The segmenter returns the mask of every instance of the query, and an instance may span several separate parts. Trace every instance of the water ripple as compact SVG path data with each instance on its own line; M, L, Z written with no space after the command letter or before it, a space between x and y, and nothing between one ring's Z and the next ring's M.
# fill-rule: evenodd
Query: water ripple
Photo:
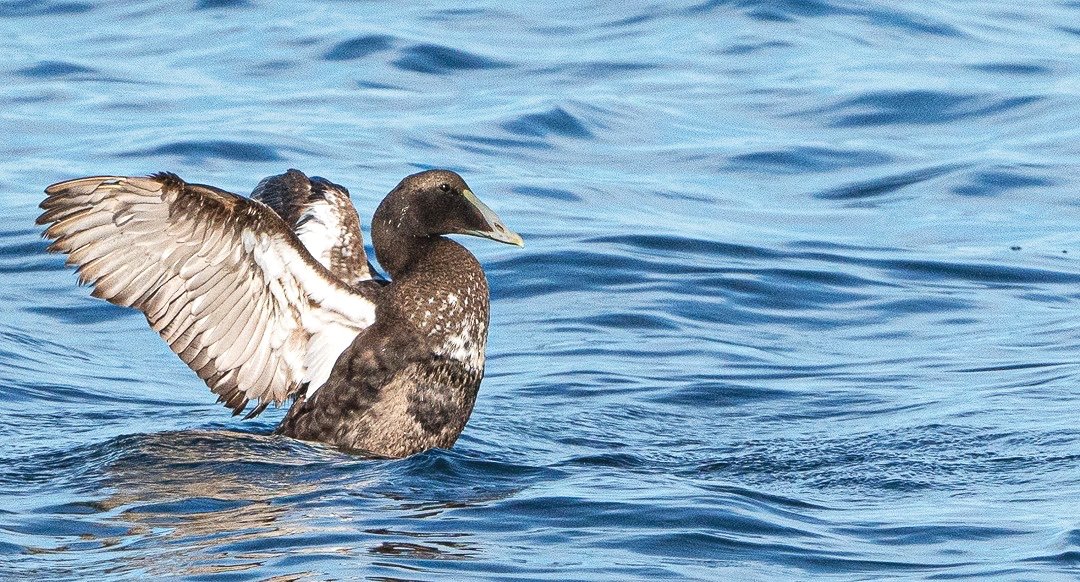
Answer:
M823 147L796 147L786 150L753 152L730 157L730 167L734 170L750 170L767 174L778 173L829 172L845 168L853 168L885 164L893 161L890 156L877 152L861 150L841 150Z
M955 121L990 116L1041 101L1043 97L1029 96L998 98L985 95L965 94L925 90L907 90L873 92L843 101L827 109L816 111L834 116L831 126L836 127L860 127L907 124L921 125L950 123Z
M907 187L949 174L967 166L957 164L934 166L897 174L874 178L857 183L837 187L815 194L815 197L830 200L859 200L879 197L898 191Z
M439 75L446 75L458 71L496 69L510 67L509 63L442 45L430 44L418 44L403 49L398 59L393 61L394 66L402 70L423 73Z
M739 56L752 54L765 51L769 49L778 49L792 47L791 43L781 41L770 40L753 43L746 43L736 44L726 48L723 51L724 54Z
M998 196L1017 189L1025 189L1054 186L1055 182L1050 179L1036 175L1031 175L1030 171L1018 168L991 170L981 171L970 177L969 183L953 188L954 193L964 196Z
M583 200L582 196L566 190L555 188L546 188L530 186L519 186L513 189L514 193L526 196L538 198L569 202L579 202Z
M356 37L336 44L323 55L324 59L331 61L343 61L361 59L371 55L391 49L395 40L392 36L375 34Z
M577 63L572 62L550 67L545 67L539 70L540 73L566 79L589 79L618 77L625 78L628 74L649 71L661 68L659 64L651 63L612 61L593 61L589 62Z
M1037 64L1025 63L988 63L972 65L969 67L975 70L987 73L996 74L1004 74L1020 76L1038 76L1051 74L1053 71L1052 67Z
M195 163L209 159L222 159L251 162L269 162L280 161L284 159L277 148L268 145L248 142L217 140L208 141L177 141L146 149L126 152L118 155L125 157L176 156Z
M34 65L17 70L17 74L28 77L48 79L77 75L93 73L97 72L95 69L77 64L59 61L41 61Z
M70 2L42 0L13 0L0 3L0 16L9 18L42 15L54 15L77 14L89 12L95 8L93 4L82 2Z
M251 4L246 0L198 0L195 6L195 10L204 10L236 8L248 6Z
M929 35L943 37L958 37L965 36L959 29L947 23L935 20L927 16L886 7L869 5L847 4L830 0L805 0L777 2L766 0L709 0L686 9L689 14L704 13L733 6L751 18L765 22L792 22L805 18L825 18L843 16L852 16L864 19L877 27L893 28L919 35Z
M584 123L561 107L557 107L546 112L523 115L516 119L502 124L504 129L514 134L533 137L542 137L552 134L575 138L588 139L592 138L593 134Z

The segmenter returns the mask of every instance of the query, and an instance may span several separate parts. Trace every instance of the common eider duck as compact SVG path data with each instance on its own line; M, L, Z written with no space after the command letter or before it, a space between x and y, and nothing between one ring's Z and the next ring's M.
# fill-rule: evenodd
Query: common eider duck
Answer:
M271 403L294 401L275 433L379 457L399 458L433 448L451 448L470 416L484 372L490 289L480 264L465 247L444 235L467 234L520 246L523 240L476 197L458 173L435 169L407 176L385 197L373 216L370 234L377 259L391 280L380 280L365 255L359 218L344 187L294 170L263 180L248 199L207 185L189 184L170 172L144 177L88 177L49 185L37 224L45 225L50 251L67 253L67 265L76 265L80 283L93 285L92 296L142 311L150 325L235 415L254 403L246 418L257 416Z

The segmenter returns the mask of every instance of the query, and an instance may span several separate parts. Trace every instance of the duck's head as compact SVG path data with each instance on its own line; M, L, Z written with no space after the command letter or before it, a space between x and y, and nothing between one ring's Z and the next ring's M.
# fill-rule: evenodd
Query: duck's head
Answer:
M452 234L472 235L523 247L521 236L507 228L503 221L472 192L461 176L450 170L430 170L407 176L389 193L376 210L372 223L372 237L376 252L385 268L392 270L383 260L384 252L391 247L411 247L433 237Z

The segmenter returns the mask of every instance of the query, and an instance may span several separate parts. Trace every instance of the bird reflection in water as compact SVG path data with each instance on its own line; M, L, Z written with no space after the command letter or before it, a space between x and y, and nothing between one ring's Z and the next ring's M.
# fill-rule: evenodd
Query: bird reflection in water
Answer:
M417 530L447 522L437 519L445 510L468 505L464 502L419 502L393 490L393 468L385 462L360 459L325 448L276 437L223 431L187 431L121 437L110 443L119 449L103 467L100 488L110 494L93 505L110 515L109 522L124 522L126 534L99 543L131 554L124 571L162 576L197 575L244 571L268 566L291 571L273 580L296 580L327 573L304 571L304 562L317 562L325 566L327 557L341 557L343 571L369 567L416 572L419 565L411 560L473 559L481 554L480 548L469 542L470 533L434 531L405 531L400 528L402 516L417 519Z

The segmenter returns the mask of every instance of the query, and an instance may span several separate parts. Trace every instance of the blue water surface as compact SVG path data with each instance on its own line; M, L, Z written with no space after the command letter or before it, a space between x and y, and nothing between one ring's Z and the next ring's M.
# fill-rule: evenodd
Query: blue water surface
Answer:
M1077 579L1080 566L1080 3L1072 0L916 2L810 0L674 2L434 3L226 0L127 2L15 0L0 8L0 579L432 580L437 579L656 580ZM455 448L393 461L368 460L268 434L285 411L273 408L254 421L235 420L135 313L92 299L33 225L44 186L80 175L174 173L245 194L263 177L293 167L347 185L365 223L383 195L408 173L436 166L454 169L528 242L525 250L465 239L487 268L493 295L488 370L472 420Z

